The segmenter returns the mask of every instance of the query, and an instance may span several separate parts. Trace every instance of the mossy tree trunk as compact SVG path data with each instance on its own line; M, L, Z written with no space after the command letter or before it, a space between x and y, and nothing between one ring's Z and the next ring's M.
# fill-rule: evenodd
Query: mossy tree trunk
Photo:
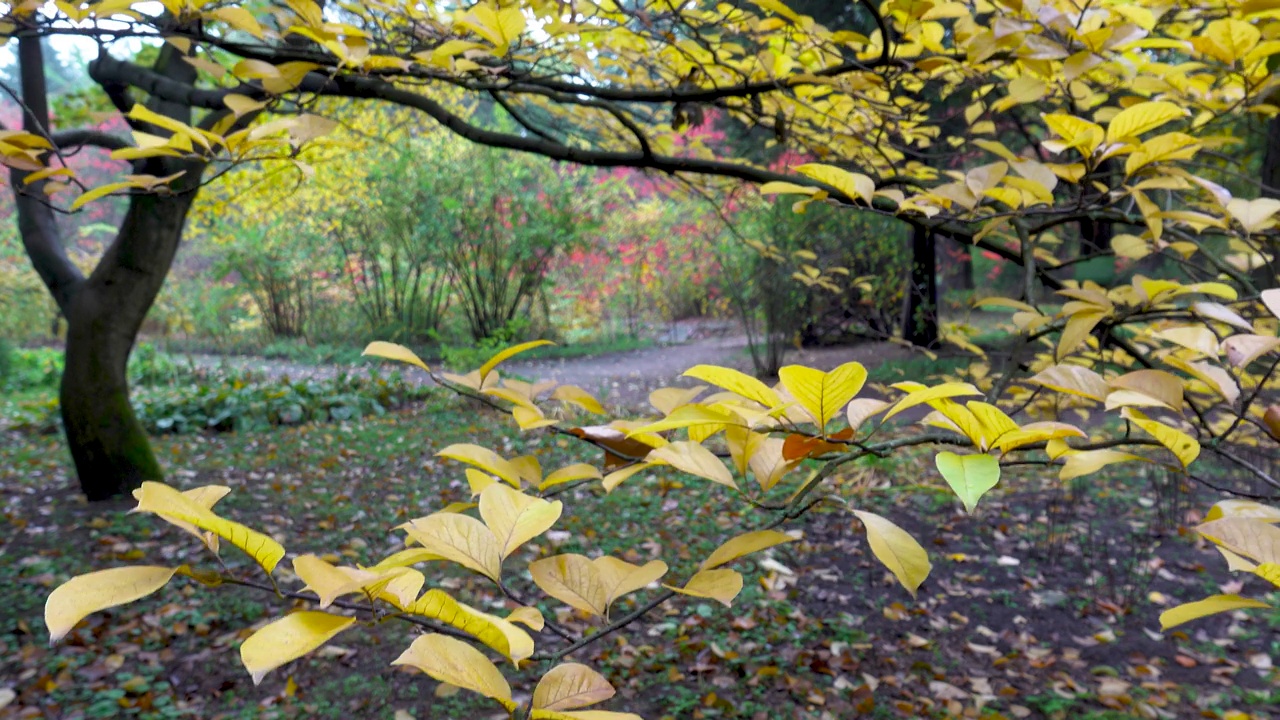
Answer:
M179 175L162 192L133 194L117 235L91 273L86 276L67 256L55 213L44 196L45 181L25 182L29 173L14 169L10 176L21 237L30 260L68 322L65 365L59 396L65 433L81 488L90 500L102 500L125 494L147 480L162 480L163 472L130 403L126 367L135 339L164 282L178 248L185 219L199 187L205 165L204 161L162 157L135 161L132 173L160 177ZM47 137L60 152L89 145L110 151L131 145L126 139L96 130L53 131L50 124L40 38L24 37L19 40L20 77L24 104L24 130ZM196 72L172 46L164 46L152 70L140 71L153 88L191 86ZM190 125L192 107L151 98L148 108ZM128 86L104 84L103 89L123 113L133 103ZM134 129L161 135L165 131L137 122Z

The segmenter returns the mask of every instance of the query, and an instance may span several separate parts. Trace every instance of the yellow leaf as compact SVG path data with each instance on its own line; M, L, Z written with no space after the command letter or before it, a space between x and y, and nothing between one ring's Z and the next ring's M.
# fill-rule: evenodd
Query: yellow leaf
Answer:
M76 198L70 205L70 210L76 210L88 203L105 196L123 190L137 189L137 184L131 181L123 181L101 185L83 193Z
M591 560L579 554L562 554L529 563L529 570L533 580L546 594L576 609L602 617L606 615L608 608L608 595L597 569Z
M1216 335L1206 327L1200 326L1186 326L1182 327L1176 327L1157 332L1155 336L1183 347L1210 358L1217 358L1219 350L1219 342Z
M134 566L108 569L75 576L52 591L46 600L44 616L52 645L65 636L82 619L95 612L131 602L153 593L166 585L178 569L154 566Z
M1257 198L1249 200L1238 198L1234 198L1227 203L1227 210L1236 221L1250 234L1258 233L1268 228L1272 223L1272 219L1280 210L1280 199L1272 198Z
M424 549L415 547L399 551L385 558L375 565L368 568L372 572L377 572L394 567L407 567L422 562L436 561L446 559Z
M861 520L866 530L869 544L874 555L898 580L914 597L918 588L928 576L931 570L931 564L925 551L911 535L884 517L868 511L852 510L853 514Z
M432 588L411 604L401 609L407 613L437 620L473 636L481 642L516 663L531 656L534 650L532 638L510 621L478 610L457 601L442 590Z
M606 609L623 596L644 588L660 579L668 570L667 564L659 560L651 561L642 566L637 566L617 558L605 556L593 559L592 563L598 573L606 594Z
M1271 314L1280 319L1280 288L1272 288L1274 289L1263 290L1260 294L1260 299Z
M782 438L768 437L763 439L748 460L748 466L752 474L756 479L762 491L767 491L775 487L785 474L800 464L801 460L791 461L787 460L784 452L785 442Z
M393 569L382 574L376 582L368 585L366 591L371 593L377 597L391 603L396 607L403 610L414 603L425 582L425 577L422 572L412 568L402 567Z
M1073 116L1060 113L1053 113L1041 115L1047 126L1063 140L1062 148L1077 148L1086 156L1091 156L1103 140L1104 134L1101 126ZM1045 141L1044 146L1054 151L1058 151L1052 141Z
M224 22L234 28L247 33L259 39L263 38L263 30L253 14L243 8L231 6L214 9L209 15Z
M1022 76L1011 81L1007 87L1008 99L1014 104L1023 104L1035 102L1045 95L1048 88L1044 81L1034 77Z
M1177 119L1185 117L1185 111L1175 103L1164 101L1148 101L1131 106L1114 115L1107 128L1106 141L1112 143L1135 139L1140 135Z
M1280 338L1250 334L1237 334L1222 340L1221 348L1230 363L1237 368L1246 368L1259 357L1280 348Z
M1241 609L1260 608L1266 608L1270 607L1267 603L1232 594L1230 595L1215 595L1199 601L1183 604L1162 612L1160 616L1161 628L1165 630L1199 618L1214 614Z
M714 599L727 606L731 606L733 599L741 592L743 585L743 576L735 571L727 569L714 569L697 572L682 589L668 585L663 586L673 591L690 596Z
M1076 395L1100 402L1102 402L1109 391L1106 381L1097 372L1079 365L1059 364L1047 368L1031 378L1029 382L1060 392Z
M557 421L551 418L547 418L538 407L517 406L512 408L512 414L518 425L521 430L530 430L557 425Z
M440 634L431 633L420 636L391 664L396 665L409 665L417 668L438 681L469 690L498 701L509 711L514 711L518 704L512 700L510 686L496 666L474 647L460 640Z
M628 432L628 437L648 433L659 433L667 430L687 428L704 428L718 430L728 425L741 426L746 427L742 418L734 413L702 405L687 405L674 410L665 418L633 429Z
M337 597L360 591L364 583L373 581L378 577L378 573L366 572L349 573L311 554L296 557L293 562L294 573L307 584L303 591L309 590L316 593L320 601L320 609L326 609Z
M410 537L421 544L425 550L484 575L497 582L500 578L502 557L499 543L493 532L482 522L469 516L451 513L436 513L423 518L414 520L402 527ZM505 487L497 484L490 487Z
M535 688L532 698L532 708L559 711L589 706L610 699L615 693L615 689L603 676L586 666L576 663L566 663L557 666L542 677Z
M731 562L743 556L771 547L793 541L797 539L776 530L761 530L740 535L720 545L700 566L700 570L709 570Z
M820 428L824 428L861 390L867 377L867 370L859 363L850 361L828 372L797 365L784 366L778 371L779 378L786 389L814 419Z
M477 496L490 485L501 481L494 476L483 472L474 468L466 468L464 472L467 478L470 491L473 498Z
M577 463L559 469L546 476L540 484L539 489L544 490L557 485L587 479L602 479L601 471L595 466L583 463Z
M1206 521L1211 521L1227 517L1245 517L1254 518L1270 522L1280 522L1280 508L1263 504L1256 501L1239 499L1220 500L1212 506L1205 517Z
M1272 562L1280 562L1280 528L1273 523L1255 517L1233 516L1210 521L1197 526L1196 530L1207 539L1232 551L1261 563Z
M1128 390L1154 400L1155 404L1175 411L1181 409L1183 402L1183 391L1181 379L1167 372L1151 369L1144 369L1127 373L1113 379L1108 383L1110 387L1120 390ZM1114 408L1110 394L1107 399L1107 409Z
M1252 570L1254 574L1266 580L1276 587L1280 587L1280 565L1275 562L1266 562L1259 565Z
M1018 425L1006 414L996 406L988 403L976 401L969 401L965 405L982 426L985 441L983 445L987 447L1003 438L1008 433L1018 431Z
M230 492L230 488L226 486L210 485L182 491L182 495L201 507L211 510L216 503ZM217 535L203 531L191 524L169 518L165 518L168 522L182 529L208 545L211 550L217 552L219 545Z
M513 623L518 622L524 624L531 629L538 631L544 630L545 624L545 620L541 612L538 608L529 606L524 606L518 608L508 615L506 620Z
M1245 56L1257 45L1261 37L1260 31L1250 23L1234 18L1226 18L1211 22L1204 29L1203 38L1209 40L1211 44L1206 46L1196 42L1196 47L1231 66Z
M1068 456L1059 474L1059 478L1064 481L1093 473L1108 465L1121 462L1140 461L1145 459L1135 454L1109 449L1100 449L1074 453Z
M650 393L649 398L651 405L665 416L670 414L677 409L693 402L701 393L707 389L703 384L690 388L660 388Z
M134 512L151 512L167 520L185 523L210 532L244 551L270 574L285 553L284 547L268 536L238 523L223 518L169 486L155 482L145 482L132 494L139 503Z
M1055 357L1059 362L1073 351L1087 339L1096 325L1109 314L1107 310L1098 309L1078 311L1070 316L1062 332L1057 348Z
M602 485L607 492L610 492L623 482L638 473L652 467L652 464L641 462L621 468L606 475L602 481Z
M1037 422L1023 426L1017 430L1002 435L998 441L994 443L994 448L1004 453L1023 446L1068 437L1086 437L1085 433L1077 427L1068 424L1056 422Z
M479 513L497 541L500 557L504 559L509 556L521 545L551 528L561 515L563 504L559 501L550 502L539 498L531 497L502 484L494 483L481 492L479 500Z
M544 340L537 340L516 345L505 349L496 354L492 357L479 368L479 374L482 382L494 368L506 360L516 355L537 347L545 346L555 344L550 341Z
M691 377L705 381L765 406L770 409L777 408L783 404L777 394L773 390L757 379L733 369L707 365L697 365L684 372L684 376Z
M1152 436L1175 455L1184 468L1190 465L1198 456L1201 449L1199 443L1192 437L1181 431L1154 420L1149 419L1142 412L1128 406L1122 412L1122 416L1134 423Z
M276 620L258 630L243 642L240 649L242 663L252 676L255 684L259 684L267 672L310 653L355 622L354 618L339 616L324 612L301 611Z
M502 458L489 449L471 444L453 444L441 450L435 455L466 463L499 477L518 489L521 483L519 470L509 461Z
M533 709L530 716L531 720L643 720L641 716L631 713L594 710L560 711L541 709Z
M817 187L799 185L794 183L782 181L771 181L760 186L759 191L761 195L778 194L792 194L813 195L819 191Z
M1227 562L1229 572L1237 572L1241 571L1248 572L1253 572L1258 566L1254 563L1219 545L1213 545Z
M919 383L909 381L896 383L891 387L908 393L905 397L901 398L885 415L883 419L887 420L897 414L910 408L936 400L962 396L984 395L981 391L969 383L954 382L946 383L931 387L927 387Z
M645 460L651 464L668 464L687 473L736 489L736 484L730 472L723 462L710 451L698 443L687 441L671 443L663 447L652 450Z
M793 167L797 172L835 188L851 199L860 199L868 205L872 204L875 188L873 180L868 176L847 171L833 166L813 163L809 163Z
M850 402L846 410L846 415L850 428L856 431L867 419L889 407L889 403L882 400L870 398L859 398Z
M369 343L361 355L375 356L415 365L429 373L430 369L413 351L401 345L387 342L377 341Z
M604 414L605 410L597 399L589 393L581 388L573 385L562 385L556 389L552 396L554 399L575 404L591 413Z

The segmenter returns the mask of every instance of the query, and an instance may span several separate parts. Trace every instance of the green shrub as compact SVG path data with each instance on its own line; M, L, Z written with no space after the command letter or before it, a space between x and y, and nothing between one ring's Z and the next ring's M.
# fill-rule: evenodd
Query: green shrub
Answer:
M6 338L0 336L0 389L4 389L8 387L9 380L13 371L14 357L14 348L11 342Z
M146 430L152 434L211 432L250 432L278 425L295 425L314 422L339 422L371 415L380 415L429 396L432 391L429 387L407 382L397 373L385 377L372 370L368 376L344 374L321 380L292 381L287 378L271 379L255 372L218 369L191 369L178 384L143 386L131 394L134 410ZM6 423L12 427L38 432L53 432L61 426L57 398L44 398L20 404Z

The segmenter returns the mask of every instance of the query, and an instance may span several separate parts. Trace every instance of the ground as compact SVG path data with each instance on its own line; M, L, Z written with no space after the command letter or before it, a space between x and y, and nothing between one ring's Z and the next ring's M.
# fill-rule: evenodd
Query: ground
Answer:
M1264 593L1259 581L1240 586L1218 554L1187 530L1216 496L1162 474L1113 473L1062 487L1055 477L1029 468L1010 473L971 517L943 490L928 454L911 454L849 466L838 482L838 496L906 526L929 549L934 572L913 599L876 563L849 515L833 510L817 511L793 525L806 539L740 564L748 585L731 608L693 599L670 600L639 623L572 656L602 672L620 691L604 708L636 712L647 718L894 718L968 716L994 718L1279 718L1280 684L1271 663L1280 656L1280 613L1238 613L1207 619L1162 635L1157 618L1162 608L1218 592ZM498 706L465 693L451 694L417 672L388 666L415 634L406 623L386 623L348 631L319 653L273 672L256 688L238 663L237 646L249 631L297 604L237 587L206 589L181 579L147 601L92 616L57 646L50 649L40 613L47 592L72 574L125 564L210 563L190 537L149 516L123 514L129 504L88 506L75 493L59 436L10 433L0 436L0 490L4 499L0 553L0 703L13 692L0 717L396 718L505 718ZM234 489L218 511L276 535L292 553L335 552L347 562L371 562L402 545L394 526L466 496L461 467L433 455L452 441L487 442L507 455L535 453L547 468L594 458L561 437L517 433L506 420L440 392L412 410L358 423L275 428L261 433L172 436L157 440L172 482L182 488L214 483ZM560 552L610 553L636 562L661 557L683 578L719 543L757 521L719 485L657 474L637 476L609 495L591 488L576 489L554 534L523 548L519 560ZM704 338L691 346L545 365L512 366L509 371L532 375L540 366L582 386L617 382L614 400L634 399L650 383L697 362L744 362L727 338ZM428 581L482 607L503 602L477 576L431 565ZM824 351L817 365L884 356L896 346ZM565 626L588 627L592 622L543 597L540 608ZM527 697L533 677L506 669L515 689ZM641 379L605 370L638 366L663 370ZM234 571L250 570L230 547L221 554ZM514 580L518 593L542 597L526 580Z

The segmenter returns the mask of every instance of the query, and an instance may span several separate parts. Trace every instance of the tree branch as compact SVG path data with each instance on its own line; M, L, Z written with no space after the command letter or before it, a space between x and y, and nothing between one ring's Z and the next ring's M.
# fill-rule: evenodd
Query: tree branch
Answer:
M32 265L60 308L65 308L84 279L83 275L67 256L52 208L43 201L45 180L27 183L30 172L13 168L10 173L10 182L14 192L19 232ZM19 38L18 54L23 112L23 127L27 132L49 138L48 96L43 63L43 50L38 37Z
M55 132L50 137L56 147L65 148L88 146L97 147L108 150L117 150L132 147L132 143L126 139L108 132L94 129L84 128Z

